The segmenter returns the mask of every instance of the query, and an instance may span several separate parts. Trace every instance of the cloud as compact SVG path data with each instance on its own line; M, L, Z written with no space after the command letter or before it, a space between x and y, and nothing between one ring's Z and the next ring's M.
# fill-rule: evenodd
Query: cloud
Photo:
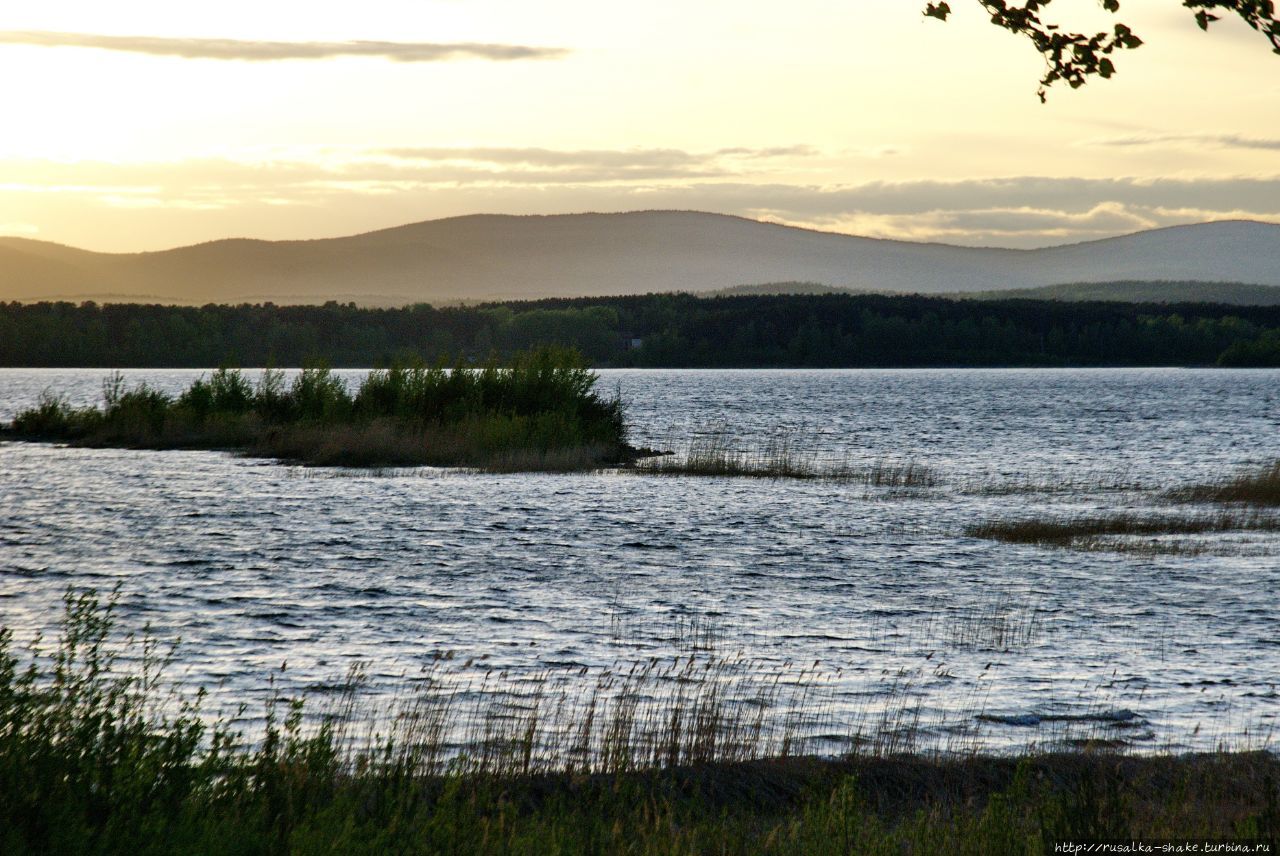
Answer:
M1181 223L1220 219L1219 212L1200 212L1200 216L1163 215L1149 209L1132 208L1116 203L1102 203L1087 211L1077 213L1027 207L929 211L910 214L885 214L876 212L856 211L804 220L778 211L759 211L760 217L776 222L882 238L1010 247L1059 244L1112 236Z
M214 157L158 162L63 161L35 158L0 160L0 191L49 192L100 186L121 190L132 186L151 193L192 193L212 189L221 196L231 191L300 192L309 185L342 186L352 191L385 192L389 188L409 189L429 185L471 186L478 185L542 186L549 188L602 184L665 187L699 181L747 178L755 168L739 159L750 155L725 156L722 152L693 152L672 148L602 149L556 149L529 147L397 147L389 148L316 148L272 151L245 158ZM5 176L22 176L20 181L2 181Z
M1111 233L1147 229L1159 226L1159 220L1142 214L1142 209L1135 210L1115 202L1104 202L1084 212L1073 212L1025 207L929 212L932 226L963 234L978 232L993 234L1017 235L1029 232L1044 233L1048 232L1067 233L1087 231L1091 233Z
M735 147L723 148L717 151L716 155L754 159L766 159L801 156L806 157L818 154L818 150L811 146L805 145L793 145L758 148Z
M663 148L616 150L483 147L402 147L394 148L296 150L252 160L213 158L160 163L62 162L36 159L0 161L0 175L22 176L21 182L0 183L0 194L22 195L11 210L29 212L32 206L93 204L137 211L220 211L227 223L205 237L244 232L239 219L271 206L276 215L330 234L435 217L484 212L529 214L648 209L702 210L741 215L812 228L878 237L989 246L1032 247L1075 242L1184 223L1226 219L1280 220L1280 175L1104 178L1021 176L827 185L758 180L775 173L746 156Z
M1147 229L1209 220L1244 219L1280 222L1280 175L1261 176L1091 179L1071 177L1019 176L948 181L873 182L855 185L828 186L722 181L693 183L683 186L616 188L564 188L559 195L563 210L623 210L629 208L697 209L739 214L798 226L876 237L982 246L1037 247L1103 238Z
M126 162L69 162L35 159L10 160L0 163L0 173L23 177L20 182L0 182L0 190L49 191L55 189L109 186L118 189L133 186L153 192L188 193L214 188L221 196L228 191L297 191L310 185L344 186L353 191L367 185L369 192L382 192L383 186L468 185L490 184L555 186L628 183L664 184L731 176L730 170L712 158L662 150L631 152L559 152L550 150L414 149L396 151L404 157L381 150L348 152L326 158L276 157L253 161L217 158L148 163Z
M660 167L671 168L706 166L714 157L675 149L585 150L558 150L542 148L513 148L491 147L458 148L438 147L386 148L383 153L394 158L411 161L446 162L470 162L501 165L524 165L546 167L581 167L627 169Z
M1136 134L1096 139L1084 141L1085 145L1112 147L1148 147L1171 146L1182 148L1232 148L1254 150L1280 150L1280 138L1259 138L1236 134Z
M809 157L818 152L810 146L797 145L760 148L733 147L709 152L694 152L671 148L599 149L552 149L532 147L410 147L384 149L382 153L394 158L411 161L456 162L472 162L505 166L518 165L554 168L584 168L626 170L661 168L676 170L685 168L723 172L727 161L754 161L790 157Z
M427 43L372 41L322 42L291 42L198 38L179 38L140 36L123 36L43 31L0 31L0 44L48 47L79 47L179 58L250 61L315 60L342 57L374 57L399 62L435 62L471 59L498 61L560 58L568 53L567 49L516 45L473 43Z
M811 185L723 183L701 189L707 197L736 208L771 209L808 219L864 213L883 215L919 215L940 211L1031 210L1081 214L1107 202L1127 210L1191 208L1212 211L1251 211L1271 213L1280 207L1280 175L1219 177L1122 177L1101 179L1073 177L1014 176L945 181L868 182L863 184L816 186Z

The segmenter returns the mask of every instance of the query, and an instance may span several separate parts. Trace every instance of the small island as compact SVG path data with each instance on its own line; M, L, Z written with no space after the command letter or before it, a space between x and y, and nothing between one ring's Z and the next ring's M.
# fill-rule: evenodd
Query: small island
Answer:
M283 370L265 369L256 385L239 370L223 368L197 380L176 398L143 383L128 389L119 373L104 381L104 402L101 408L76 408L57 396L44 395L36 407L20 412L0 436L12 440L63 442L80 446L149 449L216 449L319 466L382 467L429 465L474 468L494 471L583 470L633 462L646 453L627 445L622 401L603 397L595 388L597 377L574 350L547 347L517 354L505 365L396 365L370 372L354 393L325 366L306 367L287 384Z

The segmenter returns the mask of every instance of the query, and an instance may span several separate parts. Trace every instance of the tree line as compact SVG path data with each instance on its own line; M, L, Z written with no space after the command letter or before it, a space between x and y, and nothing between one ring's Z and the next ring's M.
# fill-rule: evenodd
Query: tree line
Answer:
M213 305L194 307L134 304L0 303L0 365L11 367L129 367L298 366L322 363L335 367L368 367L423 362L505 360L517 352L544 345L574 347L598 367L899 367L970 366L1280 366L1280 308L1194 304L1169 305L1008 300L976 301L934 297L830 294L703 297L687 294L653 294L613 298L556 299L463 306L375 309L331 302L321 306Z

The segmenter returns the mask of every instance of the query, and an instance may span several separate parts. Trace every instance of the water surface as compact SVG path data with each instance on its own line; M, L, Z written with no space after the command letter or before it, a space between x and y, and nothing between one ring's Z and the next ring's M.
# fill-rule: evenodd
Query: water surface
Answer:
M54 630L67 587L119 588L121 624L182 640L176 668L224 701L257 697L270 677L287 691L320 691L358 660L369 664L370 693L393 692L448 651L454 663L524 675L604 670L616 663L701 649L690 628L708 628L716 649L789 674L815 665L828 718L822 732L836 737L890 709L909 710L925 735L995 747L1067 737L1063 721L1138 748L1210 748L1220 741L1259 744L1274 726L1280 678L1280 545L1274 535L1231 535L1197 540L1198 555L1145 555L1004 545L965 537L966 524L997 517L1155 510L1160 490L1280 459L1280 372L1150 370L602 371L601 385L625 397L637 444L679 448L699 432L722 430L741 446L759 445L780 430L817 460L855 466L916 461L938 476L936 486L905 489L847 483L647 477L626 474L488 475L426 469L375 474L301 468L214 452L86 450L35 444L0 444L0 619L23 637ZM7 419L46 390L85 405L99 400L103 370L0 370L0 419ZM176 392L200 372L146 370L124 375Z

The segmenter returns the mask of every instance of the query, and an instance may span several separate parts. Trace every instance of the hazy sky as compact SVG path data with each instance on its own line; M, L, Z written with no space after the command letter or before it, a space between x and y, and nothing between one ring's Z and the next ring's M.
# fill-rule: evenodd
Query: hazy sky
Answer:
M1225 20L1205 35L1176 0L1126 0L1122 16L1148 43L1118 59L1119 76L1076 91L1054 89L1043 107L1034 94L1043 63L1029 43L989 25L975 2L959 0L948 24L921 18L918 0L793 0L775 3L714 0L651 0L643 5L576 0L368 0L357 3L225 0L212 6L171 2L42 2L0 9L0 79L5 81L0 156L0 232L106 250L156 249L228 236L295 238L339 235L468 212L551 213L669 208L710 210L858 234L971 244L1040 246L1207 219L1243 217L1280 222L1280 58L1242 24ZM1091 0L1058 0L1051 9L1058 20L1084 28L1113 21Z

